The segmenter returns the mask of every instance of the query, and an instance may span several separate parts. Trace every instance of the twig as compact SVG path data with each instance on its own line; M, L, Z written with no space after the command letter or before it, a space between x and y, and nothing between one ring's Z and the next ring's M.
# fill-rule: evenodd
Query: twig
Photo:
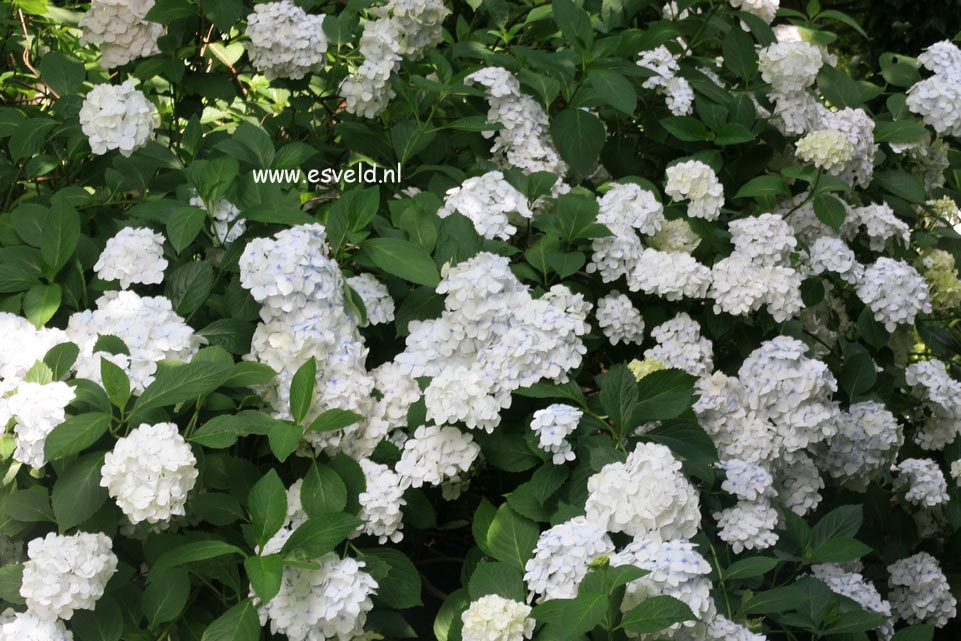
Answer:
M29 45L30 37L24 14L21 8L17 10L25 40L25 44L23 52L22 59L25 65L37 78L40 83L55 99L59 99L60 95L42 80L40 73L32 64L29 57Z

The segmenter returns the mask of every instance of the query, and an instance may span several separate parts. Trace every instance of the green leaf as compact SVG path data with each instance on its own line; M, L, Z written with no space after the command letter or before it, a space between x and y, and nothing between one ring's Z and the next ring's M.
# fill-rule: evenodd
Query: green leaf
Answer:
M147 585L141 599L141 606L150 628L155 628L158 624L172 621L178 617L186 605L190 592L190 579L186 570L176 569L162 575Z
M235 415L221 415L214 417L188 438L189 441L210 448L221 449L229 447L235 444L239 438L253 434L262 435L267 435L273 427L283 423L262 412L254 410L244 410Z
M96 452L81 457L68 466L60 475L54 484L52 495L53 508L61 533L83 522L92 516L108 498L107 490L100 485L104 453Z
M251 487L248 497L248 508L251 516L253 536L258 545L262 547L283 525L286 518L287 508L287 498L286 489L275 470L271 470Z
M18 125L10 137L8 144L11 159L15 161L25 160L38 154L49 132L57 126L57 121L47 118L33 117Z
M213 525L221 527L232 524L238 521L247 519L247 515L237 499L228 494L216 492L209 492L193 496L190 500L187 510L192 516L202 519Z
M715 138L715 144L722 146L726 146L742 144L753 141L755 138L754 134L746 127L739 123L726 123L720 127Z
M53 373L49 366L47 366L43 361L37 361L27 372L24 378L24 382L36 383L41 385L45 385L53 382Z
M166 295L174 306L177 313L183 316L189 316L203 305L212 290L216 277L212 264L205 260L189 262L177 268L166 277L165 291Z
M800 589L794 586L784 586L756 593L748 601L744 608L745 614L775 614L795 609L799 603L803 601L804 595Z
M241 0L203 0L202 6L204 13L213 24L222 32L228 33L242 15L244 6Z
M267 603L280 591L283 575L283 558L279 553L266 556L251 556L244 560L244 567L252 587L263 603Z
M731 28L723 40L722 49L724 66L738 76L742 81L749 82L754 78L758 71L758 56L754 44L754 39L743 30Z
M73 255L79 241L81 224L79 214L64 198L53 198L48 214L42 225L42 235L40 247L41 258L45 268L43 273L51 281Z
M614 71L598 68L593 68L588 73L588 78L597 95L609 105L621 112L629 115L633 114L636 107L637 97L633 85L620 74Z
M256 641L260 639L261 629L256 608L251 599L245 599L230 609L210 624L204 632L201 641Z
M39 486L34 486L28 489L18 490L3 498L2 512L13 519L24 523L43 522L56 522L55 516L50 504L50 498L46 488Z
M821 563L843 563L857 559L872 552L872 548L856 539L849 537L835 537L823 543L815 548L813 555L814 562Z
M287 422L277 421L270 428L267 433L269 446L273 454L280 462L284 462L297 448L303 436L305 431L302 426L292 424Z
M183 18L191 16L196 14L197 7L186 0L157 0L153 7L148 11L145 17L146 20L163 24L168 24L173 21Z
M351 411L334 408L324 412L319 416L308 426L308 430L321 433L333 431L347 427L356 423L364 418L362 415Z
M107 595L97 600L94 612L87 610L76 610L70 621L70 628L74 633L74 638L78 641L119 641L123 632L123 612L111 596Z
M539 622L546 623L554 626L561 639L570 639L575 638L592 630L603 621L608 611L610 603L607 595L591 592L578 595L575 599L553 599L535 607L530 615Z
M22 584L23 563L0 566L0 599L15 605L21 605L25 603L24 599L20 594L20 588Z
M554 21L560 29L565 41L574 45L582 51L591 49L594 42L593 30L590 18L586 11L570 0L552 0L552 4Z
M360 520L353 516L345 513L330 513L311 518L300 525L292 534L284 545L282 553L298 552L303 554L308 558L317 558L332 550L343 541L361 524Z
M178 253L190 245L202 229L207 219L207 214L203 209L193 206L183 206L170 213L166 226L167 237L173 247Z
M817 85L826 100L833 106L839 109L850 107L857 108L862 104L864 96L860 85L848 75L832 66L825 64L818 73Z
M216 558L227 555L237 554L243 557L247 556L243 550L235 546L219 540L206 540L189 543L179 546L165 552L154 562L150 572L150 581L155 580L170 570L191 563Z
M111 402L120 409L124 409L131 395L130 384L129 378L122 368L116 365L105 357L101 357L101 378L103 382L103 386Z
M924 202L926 192L919 179L903 170L889 170L874 173L874 182L887 192L914 204L920 204Z
M842 613L837 620L824 627L824 634L830 636L830 635L851 634L875 629L884 624L888 619L888 617L879 613L862 610Z
M437 641L455 641L460 639L462 626L461 614L468 608L471 600L466 589L461 588L451 593L440 607L434 621L432 630Z
M577 194L565 194L558 197L556 212L551 220L552 226L561 237L570 241L582 238L589 238L609 236L610 232L607 228L595 222L599 211L596 199Z
M60 285L53 283L45 285L41 284L33 286L26 292L22 303L24 314L38 329L52 318L60 307L62 299L62 291Z
M877 379L877 372L874 361L866 349L855 343L849 343L844 350L844 364L838 378L839 385L847 392L849 400L853 402L855 398L868 392L874 385Z
M484 595L496 594L506 598L522 602L525 600L526 594L522 572L517 569L499 561L479 563L470 577L468 588L471 599L475 601Z
M436 266L424 248L410 241L397 238L380 237L367 239L360 245L363 251L377 267L387 273L416 284L434 287L440 282L440 275Z
M305 476L300 491L300 497L304 512L311 518L326 513L334 513L344 511L347 501L347 490L345 485L338 474L328 466L314 462Z
M313 398L316 381L316 373L317 363L313 356L297 369L292 379L290 390L290 409L294 422L300 424L308 413L313 402Z
M789 188L781 176L766 175L753 178L743 185L736 193L734 198L761 198L790 197L791 193Z
M692 406L694 390L694 377L683 371L676 369L665 369L650 373L637 383L637 403L633 412L632 425L638 425L645 422L674 418Z
M706 141L711 139L711 134L705 125L698 119L688 116L673 116L661 119L660 123L668 132L681 141L692 142Z
M874 132L876 142L885 142L897 144L911 143L919 141L929 134L925 126L920 123L908 120L898 120L900 121L884 122L877 122Z
M44 444L44 452L47 461L55 461L80 452L96 443L108 430L113 417L108 413L85 413L68 418L54 429L47 437Z
M636 409L638 389L638 384L634 376L625 364L616 364L598 378L600 389L599 400L604 411L610 419L622 433L631 426L631 419Z
M405 609L422 605L421 594L422 589L420 575L413 563L405 554L398 550L385 547L361 549L362 559L366 561L376 559L385 564L388 569L386 575L375 578L378 582L377 599L392 608L399 609Z
M934 637L934 626L925 624L923 625L913 625L897 631L890 641L931 641Z
M839 231L845 220L846 216L846 209L841 201L837 198L831 195L823 193L818 193L813 200L813 207L816 217L823 223L835 231Z
M144 391L134 404L134 412L141 413L150 410L195 400L217 389L227 378L231 367L218 362L193 362L183 365L159 369L154 380Z
M44 356L43 361L51 370L54 380L59 380L69 374L79 354L79 348L74 342L65 342L54 346Z
M555 145L562 158L580 175L589 175L594 171L606 137L605 127L596 116L580 109L569 107L555 116L550 127L550 132Z
M778 563L777 559L770 557L756 556L754 557L746 557L735 562L725 569L722 575L725 581L737 580L741 580L763 575L774 568Z
M76 93L81 89L86 75L83 63L56 51L50 51L43 55L39 64L41 79L52 89L62 97Z
M508 504L504 503L499 508L487 532L487 545L495 558L523 571L525 564L531 557L539 535L539 528L534 522L515 513Z
M817 548L825 542L836 537L855 537L863 524L863 507L859 505L845 505L836 508L822 517L812 529L811 534L811 543L813 548Z
M636 634L645 634L654 633L681 622L695 620L694 614L686 604L671 596L661 595L647 598L634 608L625 613L621 621L620 627Z
M259 385L269 385L273 383L277 373L269 366L263 363L252 362L248 361L242 361L234 365L227 379L223 385L226 387L249 387Z

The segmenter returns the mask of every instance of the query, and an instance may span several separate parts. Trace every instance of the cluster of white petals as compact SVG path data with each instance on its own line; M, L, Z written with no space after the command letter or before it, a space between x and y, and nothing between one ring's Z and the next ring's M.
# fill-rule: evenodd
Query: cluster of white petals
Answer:
M129 157L135 150L144 146L152 136L155 126L155 107L142 92L136 89L132 81L128 80L119 85L97 84L86 96L79 113L79 118L83 133L87 136L93 153L99 155L106 154L109 150L118 149L122 155Z
M59 344L70 340L62 329L42 327L37 329L27 318L8 312L0 312L0 393L11 391L16 385L38 361L42 359L51 348ZM0 400L0 416L3 416L2 400Z
M850 405L847 411L842 411L837 420L837 432L824 443L825 447L819 451L818 466L839 482L853 489L864 491L870 482L878 478L892 464L904 442L903 428L892 413L876 401L866 401Z
M870 309L875 319L884 325L889 332L894 331L899 324L913 324L918 313L928 313L932 311L928 286L923 277L907 262L886 257L879 257L876 262L868 266L856 289L857 295Z
M206 210L212 220L211 225L213 233L221 244L228 244L238 239L244 232L246 228L245 220L240 215L240 211L238 207L226 199L219 199L210 210L200 196L192 196L188 204Z
M499 171L491 171L482 175L468 178L460 186L448 189L443 206L437 211L437 217L446 218L456 212L470 219L478 233L485 238L507 240L517 232L516 224L533 218L533 213L528 206L527 197L505 180L503 173Z
M100 46L102 63L108 69L120 66L138 58L150 56L160 52L157 40L164 32L163 25L157 22L146 21L145 16L155 5L155 0L93 0L81 19L79 24L82 30L80 45L96 44Z
M895 482L895 490L907 490L905 494L905 500L915 505L929 508L947 503L949 499L947 482L937 462L931 459L922 459L912 458L899 462L896 467L899 475Z
M366 313L366 325L377 325L393 322L395 313L395 304L386 286L369 273L363 273L346 279L347 284L357 293L364 305Z
M431 426L419 426L412 436L405 442L401 456L395 467L402 486L419 487L425 485L440 485L445 482L460 480L466 474L480 453L480 448L471 435L451 426Z
M863 206L848 208L846 219L841 231L845 238L852 239L863 228L868 237L869 247L876 252L884 251L887 241L891 239L898 241L904 245L908 245L910 241L910 229L907 223L899 219L887 203L877 203Z
M797 42L776 42L762 49L759 54L759 69L765 82L771 84L774 91L784 93L800 91L813 84L824 61L820 50L817 46L804 41Z
M308 14L290 0L255 4L253 13L247 16L246 34L249 39L246 49L252 64L270 80L277 78L299 79L310 73L322 70L325 63L328 44L323 28L324 15Z
M688 216L710 220L715 220L719 217L721 209L724 203L724 190L714 171L709 165L697 160L688 160L668 167L666 171L667 180L664 191L672 198L689 201L687 212Z
M104 249L95 265L94 270L100 278L106 281L119 280L122 289L128 289L133 283L158 284L163 282L164 271L168 265L168 261L163 257L163 244L165 240L163 235L145 227L124 227L108 240Z
M8 608L0 614L0 640L5 641L73 641L74 638L72 632L67 630L63 622L58 619L51 619L40 616L30 611L18 612Z
M888 566L890 594L889 599L896 615L910 624L926 624L941 628L951 619L955 617L957 602L936 558L925 552L920 552L914 555L897 561Z
M538 438L540 448L545 451L551 453L554 464L559 465L575 459L575 454L567 438L575 431L583 415L583 411L570 405L558 404L552 404L546 408L535 411L530 426Z
M637 65L654 73L644 81L643 87L647 89L656 89L658 93L664 94L666 103L672 114L676 116L690 115L693 111L694 92L689 82L678 74L679 68L675 55L664 44L654 49L640 52Z
M854 147L848 138L843 132L833 129L825 129L812 132L801 138L796 144L796 155L802 161L812 163L816 167L825 171L829 174L838 175L852 158L854 154Z
M702 298L707 295L711 280L711 270L688 253L671 251L661 251L646 247L641 252L627 278L628 286L631 292L641 291L647 294L657 296L669 301L675 301L685 298Z
M835 593L853 600L866 610L887 616L889 618L877 628L879 637L885 641L890 640L894 633L894 623L891 604L883 599L875 586L856 571L850 571L837 564L818 564L811 567L813 575L824 583Z
M948 41L943 41L930 46L918 59L933 75L920 81L908 90L907 105L911 111L921 116L926 124L934 128L937 133L953 136L961 136L961 115L955 106L961 98L961 52L956 45Z
M199 475L196 458L174 423L159 423L154 425L142 424L117 441L112 451L106 454L102 468L100 485L104 487L133 525L145 521L151 524L168 521L173 516L184 516L187 494L192 490Z
M605 527L608 531L646 537L654 541L691 537L695 535L700 524L699 497L697 492L681 471L681 464L668 447L654 443L638 443L625 462L609 463L588 479L588 496L585 508L588 519Z
M494 594L490 594L473 601L461 615L463 625L462 634L463 641L521 641L532 637L536 622L530 615L532 608L528 605Z
M524 580L532 595L539 595L538 601L573 598L581 581L587 573L592 562L599 557L613 554L615 549L605 527L589 517L579 516L554 526L540 533L531 558L526 562Z
M44 447L48 435L65 420L65 408L76 397L74 388L63 382L53 382L46 384L23 382L18 385L14 394L5 399L6 408L2 411L15 420L14 430L16 447L12 455L13 459L35 468L42 468L46 462Z
M739 554L746 549L765 549L774 545L779 538L775 531L779 518L778 512L767 499L757 501L740 501L733 506L712 515L718 521L718 536L732 547L735 554Z
M851 284L856 284L864 274L864 267L858 262L854 253L843 240L824 236L817 239L810 248L809 265L813 274L818 275L827 272L835 273L843 280Z
M722 489L744 500L755 501L772 494L773 477L767 469L757 464L737 459L729 459L718 464L719 468L724 469L726 473L725 479L721 484Z
M655 194L633 183L612 184L610 189L598 198L598 213L596 221L609 227L626 226L648 236L656 234L665 223L663 206L658 200Z
M922 448L929 450L939 450L952 442L961 431L961 384L949 375L945 363L937 359L931 359L910 364L905 371L906 382L912 387L913 394L922 401L924 407L930 415L915 435L915 439Z
M643 341L644 321L640 313L633 305L630 299L625 295L614 290L609 294L599 299L595 312L599 328L613 345L634 343L639 344Z
M759 17L767 23L770 24L773 20L780 6L780 0L730 0L731 6Z
M655 327L651 332L651 336L656 341L656 345L644 351L645 358L660 361L665 367L680 369L695 376L709 375L713 367L713 346L710 340L701 336L701 326L685 312L680 312L673 318Z
M27 547L28 560L23 564L23 577L19 592L30 612L43 618L70 620L75 610L93 610L97 601L102 597L107 582L117 569L118 558L112 551L112 540L103 533L78 532L72 535L59 535L51 532L44 537L31 540Z
M365 533L377 537L381 545L389 540L395 543L403 539L403 508L406 504L403 494L405 489L401 477L387 466L362 458L359 463L366 480L365 490L359 494L360 511L358 516L364 522L360 529Z

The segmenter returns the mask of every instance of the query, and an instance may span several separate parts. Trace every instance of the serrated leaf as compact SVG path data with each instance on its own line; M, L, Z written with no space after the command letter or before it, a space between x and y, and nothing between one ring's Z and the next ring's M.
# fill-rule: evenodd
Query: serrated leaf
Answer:
M230 609L210 624L204 632L201 641L259 641L261 629L256 608L251 599L245 599Z
M201 208L194 206L183 206L170 213L166 226L167 237L173 247L178 253L182 251L193 241L202 229L207 219L207 213Z
M425 249L416 243L398 238L381 237L367 239L361 243L362 250L378 268L389 274L416 284L434 287L440 282L440 275L436 266Z
M539 535L539 528L534 522L517 514L505 503L499 507L495 516L487 532L487 546L494 557L518 569L523 570L526 563L530 558Z
M637 606L625 613L621 621L620 627L636 634L647 634L654 633L681 622L695 620L695 617L689 606L674 597L663 595L648 597Z
M292 379L290 389L290 409L294 422L300 424L308 413L313 402L313 396L316 383L316 374L317 364L314 357L310 357L295 373Z
M187 571L180 569L176 569L162 575L146 586L141 601L141 606L150 628L155 628L158 624L168 622L177 618L185 607L190 591L190 580Z
M362 521L353 516L345 513L332 513L310 518L299 526L290 536L282 549L282 553L300 552L308 558L317 558L332 550L350 535Z
M108 498L107 489L100 486L104 452L95 452L79 458L67 467L55 482L52 494L53 509L60 529L63 532L83 522L92 516Z
M347 427L356 423L365 417L355 412L350 411L337 408L333 408L324 412L308 425L308 430L321 433L333 431Z
M44 441L44 450L46 461L55 461L80 452L96 443L108 431L113 417L107 413L86 413L69 417L62 423L54 428Z
M247 556L243 550L235 546L219 540L206 540L183 544L163 553L153 564L150 571L150 581L154 580L170 570L191 563L216 558L227 555L237 554L243 557Z
M328 466L314 462L305 476L301 487L300 496L304 512L310 517L318 516L325 513L333 513L340 512L345 509L347 501L347 490L345 485L338 474Z
M287 511L287 498L286 489L275 470L271 470L251 487L248 497L248 508L251 514L252 530L255 541L261 547L283 526Z
M279 553L266 556L251 556L244 560L244 567L252 587L263 603L269 602L280 590L283 574L283 558Z

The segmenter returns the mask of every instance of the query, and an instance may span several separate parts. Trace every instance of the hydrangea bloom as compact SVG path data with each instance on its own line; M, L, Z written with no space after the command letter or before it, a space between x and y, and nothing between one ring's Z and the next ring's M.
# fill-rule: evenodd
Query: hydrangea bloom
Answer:
M67 630L63 622L58 619L47 619L31 611L17 612L9 608L0 615L0 639L14 641L74 641L73 633Z
M898 240L906 246L910 241L910 229L906 222L900 220L888 204L884 203L879 203L848 209L847 216L841 231L844 236L849 239L854 238L859 229L863 227L869 239L869 246L873 251L880 252L884 250L887 240L892 239Z
M738 8L746 12L757 16L769 24L772 22L780 6L780 0L730 0L731 7Z
M389 540L395 543L403 538L403 516L402 509L407 503L403 497L404 489L400 476L386 466L367 459L361 459L359 463L366 479L366 490L359 495L360 511L358 515L364 523L361 527L362 531L376 537L382 544Z
M122 155L129 157L135 150L145 145L152 135L155 127L155 108L142 92L136 89L132 81L128 80L119 85L97 84L87 95L78 115L83 132L88 138L93 154L102 155L113 149L118 149Z
M608 464L588 479L588 496L585 508L588 519L604 526L611 532L622 532L634 536L644 536L654 541L691 537L697 532L700 521L698 493L681 472L681 464L666 446L653 443L638 443L625 462Z
M211 224L213 233L221 244L228 244L238 239L244 232L246 228L246 222L240 216L240 211L238 207L226 199L219 199L210 210L200 196L194 196L189 199L189 204L207 211L212 220Z
M796 153L798 158L803 161L813 163L817 168L825 170L829 174L837 175L852 158L854 154L854 147L844 133L833 129L826 129L813 132L800 139L796 145Z
M248 15L246 33L250 41L246 49L253 65L263 72L268 80L279 78L301 79L308 73L322 70L326 60L327 39L323 29L324 14L309 14L289 0L254 5L254 12Z
M662 363L667 367L681 369L695 376L707 375L713 369L713 346L710 340L701 336L701 326L685 312L681 312L671 319L655 327L650 334L657 344L652 348L645 350L644 356Z
M93 610L97 601L103 594L106 583L116 570L118 559L112 551L112 540L104 534L80 532L72 535L47 534L44 538L37 538L30 541L27 547L28 560L24 563L22 583L19 591L31 613L47 619L70 619L76 609Z
M42 327L38 329L27 319L8 312L0 312L0 380L0 393L12 390L13 386L22 379L38 360L42 360L45 354L54 346L69 340L65 332L59 329Z
M637 65L654 73L644 81L643 87L647 89L656 89L658 93L664 94L667 106L673 115L677 116L690 115L693 111L694 92L689 82L684 78L678 75L679 66L675 57L666 46L662 45L654 49L640 52Z
M770 83L775 91L784 93L802 90L813 83L823 63L822 55L817 46L804 41L797 42L778 42L761 49L759 56L759 69L765 82Z
M864 275L857 287L857 295L871 310L876 320L884 325L889 332L895 330L898 324L913 324L918 313L928 313L932 311L928 286L924 279L912 266L905 262L886 257L880 257L877 261L866 268Z
M42 385L30 382L23 382L18 385L15 393L6 400L6 412L15 419L14 432L16 436L16 447L12 458L34 468L42 468L46 462L44 447L48 435L65 420L65 408L75 397L75 389L63 382L54 382Z
M425 484L432 485L439 485L445 481L456 479L467 472L480 452L480 447L473 441L473 437L450 426L419 426L405 444L400 459L396 465L396 472L400 476L401 484L405 486L420 487Z
M665 192L673 198L689 201L687 214L692 217L703 218L707 220L717 220L724 202L723 186L718 180L712 168L705 163L695 160L690 160L673 165L666 170L667 180Z
M905 500L915 505L926 507L933 507L946 503L949 499L947 492L947 482L941 470L936 462L930 459L919 459L914 458L905 460L896 465L899 475L895 482L895 489L900 490L907 489Z
M490 594L473 601L461 615L463 625L462 636L464 641L521 641L532 637L536 621L530 617L531 606L494 594Z
M777 510L766 500L760 501L740 501L734 506L712 515L718 521L718 536L724 541L730 544L734 553L739 554L746 549L765 549L774 545L779 538L775 530L779 517Z
M756 464L736 459L731 459L717 464L720 468L725 470L726 476L721 485L722 489L744 500L755 501L772 494L773 478L768 470Z
M633 183L615 184L602 196L598 198L599 211L595 221L608 226L625 225L645 235L655 235L665 223L663 212L663 207L654 194Z
M184 516L187 495L198 478L197 461L190 448L173 423L159 423L154 425L142 424L117 442L113 450L105 455L100 485L106 488L132 524L145 521L151 524L168 521L173 515Z
M575 431L583 415L583 411L572 406L561 404L553 404L545 408L534 412L530 427L539 438L539 445L542 450L552 453L554 464L559 465L575 459L575 455L567 437Z
M932 45L918 59L928 69L934 72L934 75L915 84L908 91L907 106L913 112L921 115L927 125L931 126L940 134L955 136L961 135L961 115L954 107L961 96L961 66L958 62L957 46L945 41Z
M849 571L836 564L815 564L811 569L814 576L823 582L835 593L853 600L866 610L890 617L877 628L880 639L888 640L894 635L894 621L891 617L892 613L891 604L882 598L875 586L858 572Z
M598 300L597 307L595 313L599 327L612 345L633 343L640 344L643 340L644 322L640 313L633 305L628 297L615 290Z
M679 252L689 254L695 250L699 244L701 239L693 230L688 222L682 219L676 219L663 222L660 230L647 242L655 249L665 252Z
M446 218L456 212L470 219L478 233L485 238L507 240L518 231L513 223L532 219L533 213L528 206L527 199L524 195L504 179L503 173L499 171L491 171L479 176L468 178L459 186L448 190L443 206L437 212L438 217Z
M127 289L134 283L155 284L163 282L163 274L169 263L163 256L164 236L145 227L125 227L107 241L105 248L94 266L94 270L100 278L107 281L118 280L122 289Z
M160 51L156 41L165 32L162 24L145 20L145 16L154 7L154 0L94 0L79 22L83 32L80 39L80 45L96 44L100 46L102 63L108 69L120 66L138 58L154 55Z
M915 264L928 284L931 297L932 308L940 310L947 310L961 305L961 284L953 255L943 250L934 248L925 248L921 253Z
M580 516L554 526L540 533L531 558L526 562L524 580L532 594L540 595L539 601L572 598L577 595L577 587L589 570L590 563L600 556L606 556L614 553L614 547L604 526L587 517Z
M851 405L837 417L838 432L825 442L825 448L819 450L818 466L834 478L850 488L864 491L870 482L880 476L893 462L904 440L903 429L893 414L882 405L872 400Z
M365 308L367 319L367 325L376 325L388 323L394 321L395 305L386 286L369 273L363 273L347 279L347 284L360 296Z
M840 239L827 237L823 237L816 240L810 250L809 263L813 274L821 274L825 272L831 272L837 274L842 280L855 285L864 273L864 267L856 259L854 252Z
M936 559L926 552L921 552L914 555L897 561L888 566L890 592L889 597L895 613L910 624L922 623L942 627L956 615L957 602L951 592L949 584Z
M682 298L703 298L707 293L711 280L711 270L687 253L658 251L647 247L640 254L633 268L627 276L628 286L631 291L641 291L647 294L658 296L670 301L676 301Z

